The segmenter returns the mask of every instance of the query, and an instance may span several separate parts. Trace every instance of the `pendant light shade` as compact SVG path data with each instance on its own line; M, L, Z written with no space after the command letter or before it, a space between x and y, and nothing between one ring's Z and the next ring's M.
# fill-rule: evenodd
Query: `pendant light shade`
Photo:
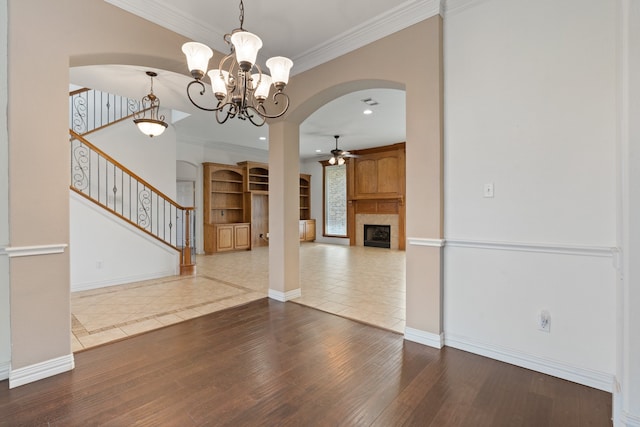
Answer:
M160 100L153 92L153 77L157 77L157 73L150 71L145 72L151 79L151 88L149 94L142 98L138 112L134 113L134 122L140 131L144 134L150 137L158 136L162 134L169 125L164 121L164 115L159 115ZM147 112L149 116L147 118Z

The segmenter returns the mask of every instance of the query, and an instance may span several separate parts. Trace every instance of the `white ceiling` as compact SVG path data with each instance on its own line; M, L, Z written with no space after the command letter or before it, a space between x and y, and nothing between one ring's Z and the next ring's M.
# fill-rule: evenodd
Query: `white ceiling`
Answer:
M334 0L312 1L271 0L267 1L245 0L244 28L259 35L264 42L259 61L278 55L290 57L294 62L292 76L439 13L440 2L436 0L391 1L387 0ZM191 105L186 95L186 86L190 80L187 70L181 75L162 70L122 65L75 67L70 72L71 83L138 99L148 93L149 79L144 72L148 70L156 71L158 76L154 81L154 93L160 98L162 107L188 113L188 117L173 123L180 139L213 146L233 144L266 150L269 143L258 138L268 136L267 126L256 127L243 120L232 120L223 125L217 124L212 113L199 110ZM301 126L300 151L301 158L314 158L318 149L326 154L335 146L334 134L340 134L340 148L351 150L395 143L405 140L405 97L403 91L387 89L372 89L346 95L327 104L311 115ZM239 26L239 0L217 1L211 0L104 0L110 3L194 40L202 42L221 52L229 52L221 37ZM370 108L375 112L367 117L362 112L367 106L360 100L373 97L379 104Z

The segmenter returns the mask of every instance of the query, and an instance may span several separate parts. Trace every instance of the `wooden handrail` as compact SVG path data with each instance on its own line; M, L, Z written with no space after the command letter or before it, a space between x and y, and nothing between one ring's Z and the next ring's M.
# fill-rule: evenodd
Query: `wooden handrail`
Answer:
M81 88L70 92L69 95L70 96L74 96L78 94L86 92L92 89L86 88Z
M88 146L93 150L112 163L117 166L133 178L134 178L146 187L178 209L192 211L190 210L195 210L195 207L184 207L175 202L169 197L142 178L124 166L119 162L94 145L87 141L84 137L69 129L69 131L72 137L79 140L84 144Z

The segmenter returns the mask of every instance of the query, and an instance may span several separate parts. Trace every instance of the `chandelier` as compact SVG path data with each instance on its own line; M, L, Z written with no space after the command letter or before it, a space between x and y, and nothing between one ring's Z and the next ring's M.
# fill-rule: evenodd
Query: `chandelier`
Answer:
M157 77L157 73L150 71L145 72L151 78L151 84L150 93L142 98L139 110L133 114L134 118L134 122L142 133L151 137L162 134L168 125L164 120L164 115L160 116L158 115L160 104L160 99L153 94L153 77ZM149 113L149 118L146 117L147 110Z
M257 54L263 43L258 36L243 29L244 9L243 1L240 0L240 27L235 29L229 34L225 34L223 38L230 48L230 53L221 60L218 68L207 71L209 59L213 56L213 51L206 45L195 42L185 43L181 48L187 59L189 70L194 79L187 85L187 94L192 104L202 110L215 112L217 122L221 124L234 117L248 121L257 126L262 126L266 120L283 116L289 107L289 98L283 91L289 79L289 72L293 63L288 57L273 57L265 61L271 75L266 75L256 63ZM206 73L210 78L213 94L218 104L214 107L209 107L198 104L192 95L195 89L200 97L205 97L206 88L202 80ZM268 112L264 102L268 99L272 86L274 89L272 99L273 105L277 107L277 112Z

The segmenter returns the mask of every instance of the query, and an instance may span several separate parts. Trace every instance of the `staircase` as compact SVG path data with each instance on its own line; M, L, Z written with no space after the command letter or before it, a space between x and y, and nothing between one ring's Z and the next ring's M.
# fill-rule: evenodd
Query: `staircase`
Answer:
M138 101L89 89L80 89L70 93L70 121L71 182L70 189L85 199L107 211L111 214L179 253L181 274L195 274L195 234L194 207L183 207L87 140L87 135L132 117L138 109Z

